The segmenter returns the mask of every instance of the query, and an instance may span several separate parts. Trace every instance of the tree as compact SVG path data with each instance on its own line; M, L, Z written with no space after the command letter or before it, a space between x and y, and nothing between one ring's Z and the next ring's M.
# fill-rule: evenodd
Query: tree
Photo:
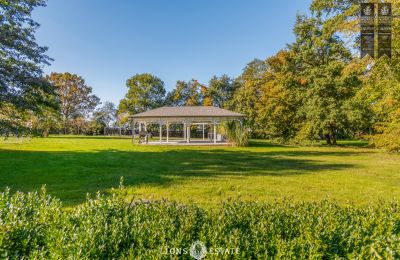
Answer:
M218 107L224 108L228 108L230 105L230 101L232 100L234 93L238 86L233 79L232 79L226 75L223 75L219 77L215 76L212 77L209 83L208 90L208 94L211 99L212 105Z
M12 109L17 113L23 113L32 111L38 114L43 106L49 106L48 95L53 95L53 90L50 85L44 83L42 77L42 65L48 65L51 60L45 53L48 48L39 46L36 42L34 34L39 25L31 18L31 14L34 8L46 5L44 0L21 0L19 1L0 1L0 104L0 134L8 134L12 132L28 131L29 130L23 122L9 119L5 111Z
M336 144L337 134L345 131L351 124L349 115L352 109L351 105L351 101L357 91L361 86L360 71L346 69L351 63L352 58L351 54L340 37L331 32L324 32L324 23L321 17L317 16L309 18L305 16L298 16L294 31L296 36L296 41L288 47L295 54L294 59L294 64L299 76L303 80L304 84L300 84L295 90L303 104L300 113L304 119L304 123L300 132L299 138L312 139L318 137L324 137L328 144Z
M357 99L370 114L370 120L373 131L371 137L374 145L392 151L400 151L400 138L399 140L400 126L400 66L387 58L385 57L378 60L364 78L363 87L357 94Z
M266 61L267 69L264 75L265 81L260 87L260 96L256 103L255 108L257 112L256 122L259 127L258 132L262 133L264 137L270 138L286 142L295 137L299 129L300 122L298 116L298 110L301 105L295 91L292 90L293 86L300 84L295 73L294 69L291 65L291 56L294 54L287 50L282 50L275 55L270 57Z
M257 122L258 112L256 108L257 104L261 95L261 87L265 82L265 74L267 70L267 64L263 60L255 59L246 66L241 76L236 79L234 83L238 86L234 94L232 102L232 109L236 111L240 112L246 115L246 124L252 128L253 134L258 135L260 132L260 128Z
M142 74L137 74L126 81L126 85L128 89L128 92L125 96L120 102L118 109L118 113L123 123L127 120L127 116L138 113L148 110L163 106L164 104L164 98L166 93L163 81L157 77L148 73Z
M74 126L79 127L78 123L75 124L74 122L78 122L77 118L85 118L88 114L92 112L99 103L99 98L92 93L92 88L86 85L84 79L80 76L66 72L67 73L51 73L47 78L51 84L55 87L58 97L58 101L60 105L60 112L62 119L62 124L64 129L64 133L67 133L69 126Z
M383 57L374 61L371 59L368 64L367 68L364 72L362 88L358 92L355 97L354 102L359 105L357 110L362 114L363 120L358 124L366 128L372 128L369 132L373 145L394 151L400 151L400 144L398 136L400 132L400 125L399 121L400 111L400 99L397 93L399 93L400 57L398 51L400 48L400 19L393 19L393 33L392 46L393 54L391 62L387 57ZM346 35L353 40L354 46L359 46L359 27L357 25L359 18L359 1L353 0L333 0L329 1L321 0L313 0L311 11L325 15L328 18L324 29L341 33L341 35ZM393 7L394 16L400 14L400 0L391 0Z
M342 37L347 38L349 43L356 47L359 47L359 35L360 29L359 25L360 3L363 1L355 0L313 0L310 9L313 14L317 14L326 17L324 25L324 31L334 33L340 33ZM392 10L396 16L400 14L400 0L387 0L383 2L390 2L393 6ZM400 38L395 36L393 39L393 50L398 50L400 47ZM398 33L400 26L400 19L393 19L393 30ZM367 1L365 2L378 3L383 1Z
M202 105L205 106L213 106L213 98L212 94L207 86L203 85L200 86L200 91L202 98Z
M206 94L207 96L207 90L205 86L200 84L197 80L193 79L187 82L183 81L177 81L176 87L173 91L169 92L167 96L166 101L168 105L177 106L197 106L203 104L203 95ZM205 101L208 102L210 101Z
M117 121L117 110L113 102L106 101L103 105L103 106L97 109L93 114L93 118L95 118L98 122L102 122L106 127L111 127L111 125L116 125Z
M61 125L60 124L60 115L58 107L57 108L49 107L44 107L41 109L41 113L31 113L29 117L32 122L32 131L36 132L44 137L48 137L51 131L55 131L60 129Z

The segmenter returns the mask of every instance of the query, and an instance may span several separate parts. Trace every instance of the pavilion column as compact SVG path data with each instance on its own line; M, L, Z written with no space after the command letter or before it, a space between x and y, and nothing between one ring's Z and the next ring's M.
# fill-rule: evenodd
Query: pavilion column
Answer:
M159 125L159 142L162 143L162 122L160 122Z
M204 142L205 139L205 125L203 122L202 127L202 138Z
M134 144L134 136L135 132L134 131L135 121L136 120L132 119L132 144Z
M186 140L187 128L186 123L183 123L183 139Z
M167 130L167 137L166 135L167 139L166 138L167 142L168 144L169 142L169 123L166 124Z
M143 131L142 130L142 124L143 123L139 122L139 132Z
M148 132L147 131L147 123L144 123L144 131Z
M191 125L189 124L187 124L187 143L191 142L190 141L190 133Z
M213 133L214 131L213 135L214 143L215 145L217 143L216 134L217 133L216 128L216 122L214 122L213 127Z

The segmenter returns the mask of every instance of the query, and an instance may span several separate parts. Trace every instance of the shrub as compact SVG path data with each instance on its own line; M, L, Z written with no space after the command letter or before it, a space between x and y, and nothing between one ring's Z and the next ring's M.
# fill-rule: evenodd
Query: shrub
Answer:
M395 152L400 152L400 137L399 139L400 131L400 119L396 122L388 123L384 124L375 126L379 133L376 134L371 137L372 144L379 148L382 148L388 151ZM398 114L399 118L400 117L400 111Z
M47 195L44 191L24 194L19 192L12 195L7 190L0 194L0 243L1 257L8 258L93 259L102 258L112 259L131 258L144 259L177 258L190 259L188 252L190 247L194 241L202 241L207 248L238 248L232 255L211 255L209 259L218 258L254 259L281 258L400 258L400 212L398 203L387 204L358 208L351 205L342 206L330 201L299 203L288 201L265 203L234 201L223 203L216 209L205 210L193 205L182 205L176 202L162 201L137 201L129 203L116 196L105 197L98 194L95 198L88 198L86 202L70 210L64 210L60 202ZM169 249L183 248L187 251L178 253Z

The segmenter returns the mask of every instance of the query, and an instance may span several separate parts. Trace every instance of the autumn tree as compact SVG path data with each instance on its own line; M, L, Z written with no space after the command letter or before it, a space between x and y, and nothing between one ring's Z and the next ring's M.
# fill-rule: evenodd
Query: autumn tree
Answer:
M55 87L58 97L58 101L60 105L60 113L62 120L62 125L65 133L67 133L70 126L77 128L77 132L79 132L78 128L81 126L80 121L91 113L99 103L100 99L92 93L92 88L85 83L84 79L80 76L66 72L67 73L51 73L46 79Z
M242 113L246 115L246 124L252 128L253 135L260 136L260 127L257 123L258 111L256 108L261 96L261 92L262 86L266 82L265 74L267 70L267 66L266 62L258 59L255 59L246 66L242 74L236 79L234 84L237 84L238 87L233 96L232 101L232 105L231 109Z
M373 129L369 136L377 147L384 148L391 151L400 151L400 137L399 139L400 130L400 67L388 58L385 57L378 60L365 75L363 79L363 86L357 94L356 99L368 113L370 122Z
M264 75L265 79L264 83L260 87L260 95L255 107L257 114L256 121L259 126L258 131L265 137L286 142L295 137L299 129L302 122L298 115L298 111L301 104L297 95L298 94L293 88L303 83L297 77L293 65L291 61L293 53L287 50L282 50L275 55L270 57L265 61L267 68Z

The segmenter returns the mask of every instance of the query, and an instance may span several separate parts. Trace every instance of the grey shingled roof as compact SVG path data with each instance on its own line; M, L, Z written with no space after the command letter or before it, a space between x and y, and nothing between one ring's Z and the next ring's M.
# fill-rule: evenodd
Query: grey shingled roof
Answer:
M244 117L244 115L236 112L211 106L185 106L181 107L163 107L136 114L130 117L135 118L145 118L154 117L158 118L173 117Z

